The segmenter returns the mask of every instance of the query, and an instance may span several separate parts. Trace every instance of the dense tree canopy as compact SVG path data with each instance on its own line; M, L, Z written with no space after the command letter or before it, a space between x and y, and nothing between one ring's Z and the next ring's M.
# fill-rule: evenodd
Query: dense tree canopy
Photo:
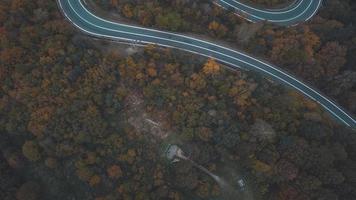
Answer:
M162 156L162 143L176 143L194 160L229 181L239 174L244 178L254 199L356 199L356 133L337 123L314 102L305 98L297 92L252 72L234 71L213 59L204 58L179 51L150 45L142 48L105 41L96 41L74 29L59 12L55 1L45 1L6 0L0 2L0 199L118 199L200 199L217 198L225 192L211 179L188 162L168 164ZM120 15L119 19L171 31L193 32L205 37L223 40L234 46L262 57L306 80L338 100L352 112L356 112L355 96L356 92L354 56L356 43L354 23L356 18L355 3L347 0L325 0L325 8L312 21L288 29L267 24L250 24L231 13L213 5L210 1L138 1L111 0L107 1L88 1L91 8ZM287 2L288 1L253 1L273 5Z

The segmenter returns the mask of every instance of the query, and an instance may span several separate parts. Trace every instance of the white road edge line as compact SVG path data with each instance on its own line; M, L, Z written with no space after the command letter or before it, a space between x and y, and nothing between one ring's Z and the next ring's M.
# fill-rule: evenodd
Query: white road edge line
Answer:
M306 85L302 83L298 80L283 72L277 69L272 66L254 58L240 52L235 51L219 45L197 39L182 35L177 35L177 34L150 29L122 24L116 23L102 19L94 15L89 11L85 7L80 0L78 0L86 12L98 19L113 24L135 28L145 30L156 32L160 32L162 33L175 35L198 41L215 46L243 55L269 67L287 76L317 94L323 99L327 101L340 111L347 116L354 122L356 121L346 113L332 102L317 92ZM122 33L136 35L140 36L140 35L153 38L167 40L173 42L189 45L197 48L204 49L211 52L214 52L223 56L229 57L240 62L242 62L253 67L273 76L285 83L286 83L304 94L315 101L315 99L297 87L288 82L281 78L265 70L244 61L235 58L225 54L222 54L213 50L183 42L172 40L169 39L142 34L135 34L123 31L113 30L115 29L110 29L93 24L82 18L75 10L69 0L68 3L72 9L81 19L94 26L116 32L120 32ZM59 1L60 7L64 12L65 16L79 29L92 35L108 38L112 38L119 39L127 41L134 41L131 39L123 38L119 37L104 35L91 32L82 28L73 22L64 11L62 6L60 0ZM190 52L208 57L212 57L212 56L196 52L167 45L158 44L157 45L183 50L189 52ZM317 102L325 108L336 117L343 121L346 125L351 126L332 111L324 105L319 102ZM241 67L223 60L217 59L221 62L240 68ZM156 44L151 42L146 41L142 41L143 43L150 44Z

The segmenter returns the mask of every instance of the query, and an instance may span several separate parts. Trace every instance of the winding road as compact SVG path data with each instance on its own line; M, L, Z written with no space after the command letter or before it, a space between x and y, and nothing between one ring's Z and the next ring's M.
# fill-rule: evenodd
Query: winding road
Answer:
M333 116L341 122L352 128L356 128L356 120L339 106L316 90L300 81L296 78L273 65L253 57L245 53L203 40L181 34L162 31L119 23L106 20L97 16L87 9L82 0L58 0L59 5L66 18L76 27L87 34L97 37L115 40L135 41L144 44L155 44L161 46L179 49L204 56L213 58L234 68L250 69L268 76L294 88L321 105ZM278 10L263 10L251 7L236 0L218 0L214 2L227 9L234 10L238 14L253 22L264 21L268 21L283 26L288 26L295 25L301 22L306 21L316 14L322 0L298 0L288 7Z
M252 7L236 0L216 0L216 4L229 10L235 11L238 15L242 16L248 20L254 22L265 21L277 24L283 26L288 26L295 25L301 22L306 21L312 18L316 13L321 5L322 0L297 0L292 4L290 6L283 9L268 10L264 10Z

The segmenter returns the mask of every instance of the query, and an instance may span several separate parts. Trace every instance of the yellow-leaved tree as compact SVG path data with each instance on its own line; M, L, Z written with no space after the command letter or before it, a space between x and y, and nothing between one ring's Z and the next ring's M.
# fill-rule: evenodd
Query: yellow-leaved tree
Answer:
M203 68L203 72L208 75L214 74L218 74L220 70L220 66L214 59L210 58L209 58L206 63L205 63Z

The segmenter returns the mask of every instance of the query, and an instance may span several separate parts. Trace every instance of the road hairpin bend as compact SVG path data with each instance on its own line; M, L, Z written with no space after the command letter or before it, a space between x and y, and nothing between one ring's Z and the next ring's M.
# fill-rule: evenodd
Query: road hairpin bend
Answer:
M76 27L87 34L97 37L116 40L134 41L144 44L153 44L165 47L174 48L186 51L208 57L211 57L234 68L250 69L263 74L267 76L294 88L322 106L333 116L341 122L350 127L356 128L356 120L342 108L319 92L296 78L273 65L253 57L243 52L232 49L213 43L196 38L177 33L163 31L147 28L119 23L100 18L87 9L82 0L57 0L60 8L68 20ZM258 9L242 3L236 0L218 0L214 2L222 7L233 11L252 22L266 21L277 24L281 26L291 26L311 19L317 12L321 4L322 0L297 0L291 5L283 9L275 10L266 10Z

